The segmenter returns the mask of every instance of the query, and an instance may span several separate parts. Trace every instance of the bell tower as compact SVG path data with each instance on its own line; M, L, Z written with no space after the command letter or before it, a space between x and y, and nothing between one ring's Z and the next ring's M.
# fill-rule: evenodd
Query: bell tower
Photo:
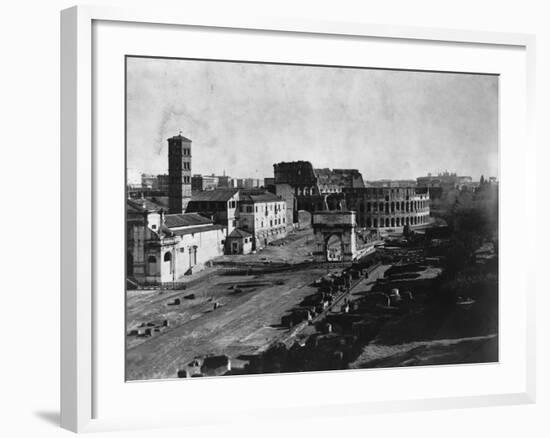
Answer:
M191 197L191 140L181 135L181 131L178 135L168 139L169 183L169 213L174 214L181 214L183 211L184 199Z

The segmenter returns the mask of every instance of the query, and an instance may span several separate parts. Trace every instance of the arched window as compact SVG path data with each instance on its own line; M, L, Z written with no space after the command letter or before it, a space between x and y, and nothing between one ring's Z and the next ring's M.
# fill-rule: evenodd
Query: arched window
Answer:
M156 263L156 257L154 256L149 256L148 259L148 263Z

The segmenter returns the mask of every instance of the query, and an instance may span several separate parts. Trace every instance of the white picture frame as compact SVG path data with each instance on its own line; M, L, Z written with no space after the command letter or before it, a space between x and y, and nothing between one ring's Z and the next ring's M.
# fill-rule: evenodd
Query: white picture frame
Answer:
M526 168L534 170L535 148L533 133L535 39L532 35L377 25L358 22L354 23L323 22L292 18L248 17L240 13L227 17L195 15L192 10L166 11L155 8L136 10L89 6L77 6L61 12L61 250L61 426L76 432L203 424L208 417L199 411L191 417L173 412L164 412L160 406L149 417L141 415L132 416L121 409L120 415L97 415L101 407L98 401L98 338L95 326L98 307L94 296L98 280L95 256L99 198L94 187L99 159L94 153L94 122L97 118L96 97L94 93L97 71L93 61L97 55L97 36L94 32L94 22L130 23L134 26L183 26L207 32L211 29L238 29L252 39L262 32L274 32L280 35L296 35L347 36L353 39L365 38L387 40L413 45L429 43L487 47L521 51L525 63L521 66L527 85L518 92L525 105L525 119L517 121L524 128L519 131ZM361 415L374 412L394 412L408 410L532 403L535 399L535 315L534 302L535 286L533 270L524 262L519 268L521 280L521 309L525 324L520 324L523 350L516 353L522 358L522 375L520 388L513 391L418 398L408 396L366 401L357 399L349 402L327 403L315 401L295 410L281 406L276 415L284 414L294 418L315 415ZM261 418L275 415L250 402L247 409L228 413L217 411L217 421L222 422L250 416ZM535 199L535 174L522 170L523 188L530 187L526 200ZM206 381L204 391L212 391L216 385L224 385L224 390L232 388L224 379L219 382L214 379ZM252 377L254 385L274 385L267 377ZM533 233L515 249L533 248ZM501 198L505 201L510 187L504 179ZM149 382L133 385L133 394ZM526 218L534 218L534 209L524 213ZM296 381L297 375L283 378ZM166 382L163 390L172 383Z

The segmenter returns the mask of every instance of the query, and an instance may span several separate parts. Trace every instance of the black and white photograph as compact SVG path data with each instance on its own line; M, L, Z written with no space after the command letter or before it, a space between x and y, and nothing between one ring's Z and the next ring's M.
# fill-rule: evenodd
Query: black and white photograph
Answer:
M495 74L404 70L332 65L309 65L220 60L127 56L125 60L126 214L125 368L127 381L244 375L488 363L499 362L499 76Z

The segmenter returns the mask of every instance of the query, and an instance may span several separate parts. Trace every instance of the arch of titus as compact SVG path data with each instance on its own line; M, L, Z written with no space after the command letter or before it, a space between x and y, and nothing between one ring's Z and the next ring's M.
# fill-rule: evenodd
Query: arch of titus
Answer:
M353 260L357 254L356 229L356 213L353 211L321 211L313 213L312 219L312 225L314 233L315 249L314 256L317 261L328 261L333 262Z

